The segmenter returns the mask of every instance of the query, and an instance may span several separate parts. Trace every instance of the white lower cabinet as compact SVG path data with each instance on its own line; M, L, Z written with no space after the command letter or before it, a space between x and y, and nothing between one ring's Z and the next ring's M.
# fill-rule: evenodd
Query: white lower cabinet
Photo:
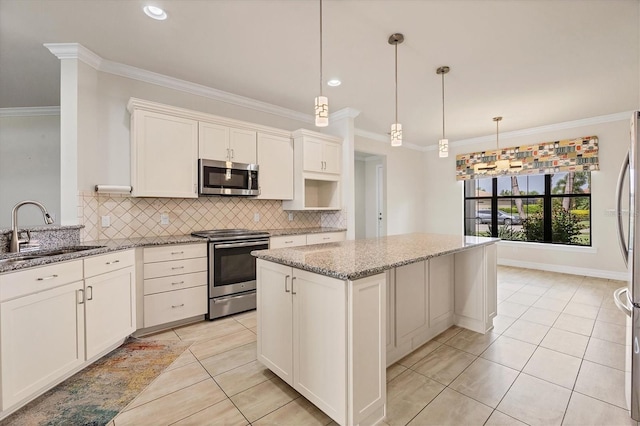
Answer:
M0 275L0 372L2 411L13 410L82 368L117 345L135 331L135 282L133 249L35 268Z
M85 362L84 343L84 312L83 305L79 303L83 286L82 280L71 283L1 303L0 348L2 393L2 410L5 410L33 395L81 365Z
M206 314L208 309L207 270L207 244L203 243L154 247L145 248L143 252L144 261L143 268L144 283L143 287L143 323L145 328L153 327Z
M133 265L119 270L99 275L85 280L85 304L86 342L86 358L89 360L111 346L116 344L135 331L135 273Z
M386 398L385 371L386 367L384 335L385 331L385 275L381 274L353 282L336 279L257 259L258 360L341 425L359 424L362 420L374 417L382 419Z

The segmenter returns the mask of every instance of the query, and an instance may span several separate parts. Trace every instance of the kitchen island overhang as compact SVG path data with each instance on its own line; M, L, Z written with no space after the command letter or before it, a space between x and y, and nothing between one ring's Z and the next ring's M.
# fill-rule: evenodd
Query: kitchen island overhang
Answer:
M380 238L252 252L257 257L258 315L258 360L341 425L376 424L386 415L386 367L405 356L454 324L483 334L492 328L497 306L496 275L496 238L470 237L433 234L407 234Z

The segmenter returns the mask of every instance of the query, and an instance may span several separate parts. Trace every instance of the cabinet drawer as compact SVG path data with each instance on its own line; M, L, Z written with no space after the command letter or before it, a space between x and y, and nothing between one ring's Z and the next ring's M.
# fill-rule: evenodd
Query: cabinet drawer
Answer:
M194 243L196 244L173 245L157 247L144 248L144 263L158 262L194 258L203 257L207 256L207 243Z
M121 251L90 257L84 259L84 276L86 278L113 271L134 265L135 261L135 256L134 251L132 248L131 250Z
M207 272L205 271L193 273L177 275L173 276L149 279L144 279L144 295L148 295L158 293L200 286L207 285Z
M144 327L149 327L195 316L207 313L207 305L208 301L207 290L207 285L196 287L144 296Z
M65 284L81 280L83 279L83 267L82 260L73 260L75 261L63 262L35 268L31 268L23 271L0 275L0 301L3 301L33 293L39 292Z
M197 272L207 271L207 257L202 258L188 259L145 264L144 265L144 279L172 276Z
M327 233L322 233L308 234L306 239L307 245L335 242L344 241L345 239L345 232L329 232Z
M307 244L307 240L306 233L302 235L298 235L278 236L270 238L270 249L284 248L289 247L303 246Z

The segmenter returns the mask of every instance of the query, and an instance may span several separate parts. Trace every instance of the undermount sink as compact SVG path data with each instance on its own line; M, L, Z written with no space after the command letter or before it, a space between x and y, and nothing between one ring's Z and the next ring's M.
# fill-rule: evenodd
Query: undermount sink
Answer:
M32 260L67 254L74 253L82 251L91 250L104 247L105 246L72 246L59 249L55 250L37 251L32 252L28 254L9 257L8 258L0 259L0 265L24 262Z

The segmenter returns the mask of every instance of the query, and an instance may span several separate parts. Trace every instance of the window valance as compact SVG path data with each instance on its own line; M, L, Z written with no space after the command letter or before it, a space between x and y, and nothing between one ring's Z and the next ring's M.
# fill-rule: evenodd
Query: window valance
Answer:
M520 146L456 155L456 180L464 180L506 175L544 174L558 172L599 170L598 153L598 139L595 135L581 138L539 143L534 145Z

